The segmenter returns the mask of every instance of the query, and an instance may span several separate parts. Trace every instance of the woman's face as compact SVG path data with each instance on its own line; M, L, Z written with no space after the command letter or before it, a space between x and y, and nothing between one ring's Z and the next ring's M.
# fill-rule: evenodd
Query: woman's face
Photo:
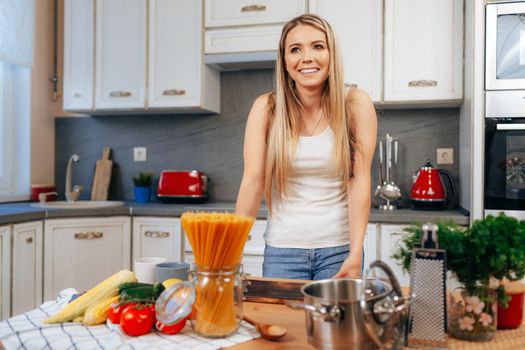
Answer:
M285 54L284 54L286 69L298 87L301 86L306 88L319 87L324 85L329 73L329 64L330 54L328 49L326 35L321 31L309 25L298 25L289 32L285 40Z

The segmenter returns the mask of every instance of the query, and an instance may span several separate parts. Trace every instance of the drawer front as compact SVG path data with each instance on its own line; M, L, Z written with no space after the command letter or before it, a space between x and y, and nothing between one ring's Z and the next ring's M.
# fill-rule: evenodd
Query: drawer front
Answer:
M133 220L133 259L144 257L163 257L171 261L181 261L182 255L182 249L181 248L182 242L180 226L180 219L150 218L137 218Z
M214 27L244 25L276 23L282 23L305 12L306 8L305 0L289 0L285 1L279 0L206 0L205 5L205 27Z
M86 221L95 221L88 219L68 220L64 225L46 222L44 250L46 258L44 262L44 300L54 298L62 290L69 287L73 287L79 291L84 291L88 290L122 269L130 269L131 236L130 218L123 218L121 224L105 224L100 219L98 223L85 224ZM65 222L66 220L57 220Z
M244 254L255 255L263 255L264 253L265 241L263 237L264 233L266 229L266 224L267 224L266 220L256 220L253 225L243 251Z
M242 261L243 273L248 276L255 277L262 277L263 263L263 256L244 255Z
M266 51L277 51L282 28L282 25L272 25L270 26L252 27L228 29L209 30L205 32L205 54L243 52Z

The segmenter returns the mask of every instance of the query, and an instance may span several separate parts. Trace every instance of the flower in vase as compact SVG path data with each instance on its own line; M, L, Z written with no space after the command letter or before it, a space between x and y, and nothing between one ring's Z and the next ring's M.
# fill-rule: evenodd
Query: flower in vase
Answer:
M461 330L465 330L472 331L473 329L474 319L470 317L466 316L466 317L459 319L459 326Z
M475 314L480 314L482 311L485 305L485 303L481 301L480 300L477 296L473 296L469 297L465 297L466 303L467 303L466 308L467 312L472 312L473 310Z
M486 327L492 323L492 319L491 315L490 315L486 313L482 313L480 316L479 321L481 323Z

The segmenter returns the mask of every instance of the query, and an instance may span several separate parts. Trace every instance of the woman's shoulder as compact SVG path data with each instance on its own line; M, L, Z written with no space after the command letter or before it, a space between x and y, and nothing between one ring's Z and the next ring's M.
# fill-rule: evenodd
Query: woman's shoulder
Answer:
M254 102L253 106L259 109L270 109L272 105L273 105L275 100L273 92L268 92L257 97Z
M348 90L346 94L346 101L351 104L367 104L367 105L371 104L373 105L372 101L370 97L367 92L358 88L353 87L349 89Z

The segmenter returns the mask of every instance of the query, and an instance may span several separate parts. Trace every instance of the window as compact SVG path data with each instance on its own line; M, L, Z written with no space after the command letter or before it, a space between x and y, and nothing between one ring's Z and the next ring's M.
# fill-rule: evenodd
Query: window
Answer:
M23 200L29 199L30 163L30 80L31 72L30 68L15 65L0 61L0 202Z

